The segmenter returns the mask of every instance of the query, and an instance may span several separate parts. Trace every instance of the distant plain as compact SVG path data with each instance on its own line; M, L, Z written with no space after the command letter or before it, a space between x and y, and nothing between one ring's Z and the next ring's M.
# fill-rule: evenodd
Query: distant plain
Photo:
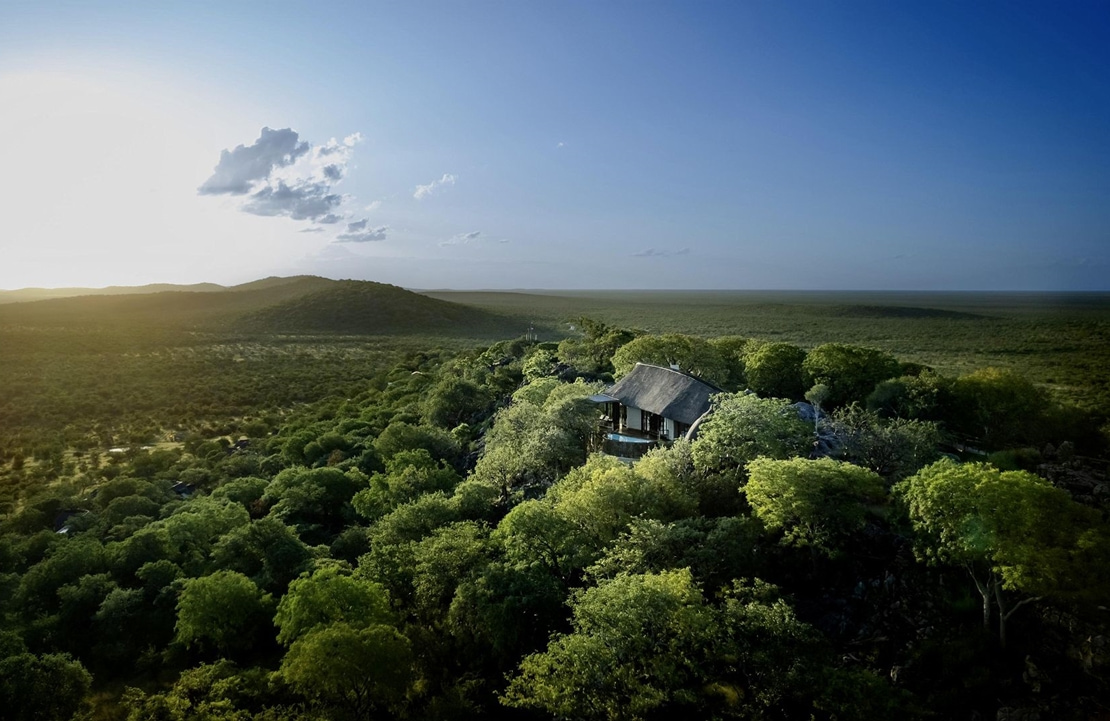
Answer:
M1110 293L974 293L766 291L424 291L419 294L376 283L303 277L268 279L230 288L157 286L155 291L85 296L82 288L65 291L71 296L30 302L33 293L0 292L0 448L71 441L96 429L101 438L147 437L156 429L189 428L277 410L325 398L356 394L373 376L406 354L485 345L533 331L540 340L555 341L575 334L575 319L585 316L613 325L653 333L683 333L707 337L730 335L791 342L808 349L832 341L878 348L953 376L990 366L1016 370L1066 400L1105 416L1110 399Z

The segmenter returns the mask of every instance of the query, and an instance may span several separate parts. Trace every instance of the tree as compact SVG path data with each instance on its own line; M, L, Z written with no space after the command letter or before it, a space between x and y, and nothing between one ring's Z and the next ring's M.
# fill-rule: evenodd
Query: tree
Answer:
M759 344L753 343L743 358L748 388L761 396L794 399L800 398L806 387L803 380L802 365L807 353L797 345L781 342Z
M527 356L522 366L522 372L526 382L531 382L546 377L552 377L558 372L559 364L558 354L555 349L536 346Z
M613 356L612 363L618 377L627 374L638 362L667 367L677 365L682 371L690 373L718 386L724 386L731 378L730 367L719 350L704 339L680 334L643 335L622 346Z
M827 556L835 556L842 539L863 527L872 507L885 499L886 489L882 479L872 471L847 463L825 458L813 460L799 458L784 460L759 458L747 463L748 481L742 490L755 515L771 530L783 530L786 544L803 547L807 546Z
M722 336L709 339L709 344L719 352L728 370L728 379L721 387L727 390L733 391L745 388L747 384L744 359L749 350L761 343L750 338L735 336Z
M822 404L829 398L831 391L827 385L822 383L817 383L808 390L805 395L805 400L813 406L814 412L814 433L816 437L819 433L819 426Z
M838 407L854 401L863 401L874 389L878 383L897 375L900 369L898 362L893 356L878 350L839 343L827 343L810 350L802 364L803 373L808 383L826 385L829 389L827 401L830 407Z
M513 707L538 710L557 717L614 721L654 718L762 718L774 708L776 716L808 718L814 689L806 683L816 634L795 619L792 612L769 585L757 581L750 585L733 584L718 607L707 602L687 569L640 574L621 574L575 594L571 602L573 631L553 637L545 652L526 656L502 697L502 702Z
M626 529L633 518L654 518L664 520L672 520L693 515L696 511L696 500L687 489L664 476L648 479L614 457L597 454L591 456L585 465L572 471L549 490L547 497L561 515L582 532L599 551Z
M294 530L276 518L266 517L237 528L222 537L213 547L212 558L220 569L236 571L248 576L262 589L279 594L283 593L290 582L311 566L313 555L311 550L296 534Z
M491 562L456 588L447 616L446 627L454 638L464 643L464 655L479 657L491 656L498 673L521 658L523 654L537 651L545 645L552 630L564 621L566 588L550 571L542 566L501 562ZM532 502L524 502L518 509Z
M885 421L872 412L862 410L858 405L852 404L837 411L828 425L835 440L839 458L874 471L890 482L898 482L939 458L939 447L942 437L936 425L931 422L899 418Z
M623 575L577 594L572 603L574 632L553 638L545 652L528 656L521 662L519 674L512 678L501 700L509 706L535 709L563 718L594 719L639 719L666 706L680 707L693 701L700 680L696 661L697 652L708 640L713 620L687 569L656 574Z
M705 421L692 445L693 462L698 471L715 473L729 480L734 491L744 479L744 468L747 463L761 456L779 459L794 457L807 452L812 444L812 435L808 424L800 419L795 409L785 399L766 399L750 394L739 393L728 395L723 394L714 397L712 414Z
M964 567L982 598L983 626L989 630L996 609L1000 644L1006 645L1006 622L1019 608L1044 596L1090 598L1107 593L1105 562L1107 534L1096 511L1072 501L1066 492L1026 471L1001 471L984 463L962 464L943 458L893 488L905 505L916 535L916 553L928 563ZM1007 592L1022 594L1013 601Z
M366 485L366 478L356 471L346 472L333 467L309 469L295 467L281 471L267 487L263 501L270 506L270 515L296 526L301 533L307 533L320 540L353 520L354 513L350 502L354 495Z
M355 576L337 564L321 566L310 574L293 581L279 603L274 621L279 630L278 642L287 645L316 628L339 622L345 623L356 629L391 621L389 596L381 585L365 578Z
M392 627L378 624L361 629L341 621L311 631L294 642L282 661L280 674L291 686L308 699L322 706L343 709L357 719L369 719L374 711L393 712L398 711L413 680L413 656L408 639Z
M536 568L542 569L565 586L571 583L575 574L590 562L590 548L581 528L570 521L547 499L532 499L521 503L508 512L498 525L492 536L493 541L502 547L507 561L519 569Z
M432 426L414 425L400 420L390 424L374 441L374 448L383 460L387 461L398 453L422 448L428 451L434 459L443 460L457 468L461 468L461 450L456 440L444 429Z
M437 529L417 544L414 550L414 571L413 578L414 604L417 611L429 627L435 628L445 616L457 588L465 582L478 575L491 559L491 548L488 526L471 521L460 521Z
M80 709L91 688L92 677L82 664L65 654L47 654L39 656L28 653L21 653L0 659L0 705L6 718L12 721L61 721L72 718Z
M204 664L183 671L170 689L162 693L148 694L136 688L130 688L123 694L122 703L129 711L126 721L148 721L153 718L162 721L188 721L194 719L209 721L229 721L250 718L269 721L289 721L305 716L268 707L266 713L251 716L247 709L270 705L270 672L262 668L242 668L226 658L212 663Z
M450 429L462 423L478 421L490 408L493 398L488 391L472 381L454 376L449 376L441 380L424 394L421 404L423 414L426 422L433 426Z
M105 550L95 538L83 535L66 539L49 550L47 557L30 567L21 578L16 598L19 604L28 615L49 613L57 608L59 603L59 589L87 575L97 574L107 569Z
M352 500L353 507L360 516L372 521L384 515L399 505L411 501L424 494L437 491L450 491L462 480L455 470L442 461L436 462L425 448L420 448L409 451L402 451L396 454L387 462L385 472L375 474L370 478L369 487L358 492Z
M605 547L624 532L634 518L654 518L668 521L695 514L697 500L691 490L665 474L643 475L612 457L595 454L583 466L573 470L549 489L545 497L526 501L515 507L502 519L493 535L493 540L503 548L507 560L518 568L541 567L566 586L573 584L585 567L597 560Z
M615 577L621 573L658 573L665 570L688 568L707 593L719 589L733 579L758 576L761 540L766 531L759 520L746 516L727 516L716 518L697 517L667 522L651 519L634 519L625 533L606 548L601 558L586 570L588 576L598 579Z
M567 338L558 344L558 358L579 373L592 377L613 371L611 359L618 349L635 338L640 332L611 327L599 321L584 317L580 317L573 320L573 327L582 332L583 338Z
M906 375L880 382L866 399L866 408L886 418L898 418L937 422L945 420L945 409L952 409L954 405L953 392L954 380L927 370L915 376Z
M268 625L270 596L265 594L246 576L232 571L218 571L210 575L185 581L177 604L176 640L189 648L216 651L223 654L250 649L263 628Z
M459 513L453 501L441 493L428 493L409 503L403 504L373 524L369 529L370 551L359 559L358 572L380 583L388 590L390 598L396 603L405 606L411 603L414 595L413 584L417 544L437 529L459 520Z
M597 432L598 408L588 397L600 389L598 384L574 383L560 383L551 379L540 379L519 390L512 405L498 412L485 439L485 451L477 463L472 478L498 489L501 505L511 507L531 494L538 494L564 473L585 460L589 441Z
M1024 444L1040 445L1051 437L1045 425L1046 412L1050 405L1047 395L1025 378L1014 371L986 368L961 377L954 383L955 411L951 416L952 430L977 439L991 449L1006 448Z

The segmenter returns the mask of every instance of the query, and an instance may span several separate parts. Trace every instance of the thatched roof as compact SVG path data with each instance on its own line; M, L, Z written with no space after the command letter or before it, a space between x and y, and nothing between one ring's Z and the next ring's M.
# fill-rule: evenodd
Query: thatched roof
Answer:
M687 424L692 424L709 409L711 396L723 391L702 380L678 371L658 366L638 363L631 371L603 393L618 400L624 405L638 408Z

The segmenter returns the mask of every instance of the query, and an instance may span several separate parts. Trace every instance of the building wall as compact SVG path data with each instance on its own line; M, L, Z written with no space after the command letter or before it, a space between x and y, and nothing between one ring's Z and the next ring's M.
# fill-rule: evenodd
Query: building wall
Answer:
M626 406L627 410L626 417L626 427L635 430L641 430L641 409L631 406Z

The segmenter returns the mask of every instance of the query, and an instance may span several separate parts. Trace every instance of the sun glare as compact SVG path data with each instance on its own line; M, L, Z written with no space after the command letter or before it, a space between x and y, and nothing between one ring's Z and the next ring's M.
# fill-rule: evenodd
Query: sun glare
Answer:
M227 145L222 135L235 121L208 104L201 104L145 82L124 83L62 73L34 73L0 77L0 138L0 163L8 170L3 179L4 225L0 238L5 260L0 266L0 287L125 284L156 280L182 282L219 276L220 257L239 250L249 254L267 241L265 225L196 195L196 188L213 169L213 149Z

